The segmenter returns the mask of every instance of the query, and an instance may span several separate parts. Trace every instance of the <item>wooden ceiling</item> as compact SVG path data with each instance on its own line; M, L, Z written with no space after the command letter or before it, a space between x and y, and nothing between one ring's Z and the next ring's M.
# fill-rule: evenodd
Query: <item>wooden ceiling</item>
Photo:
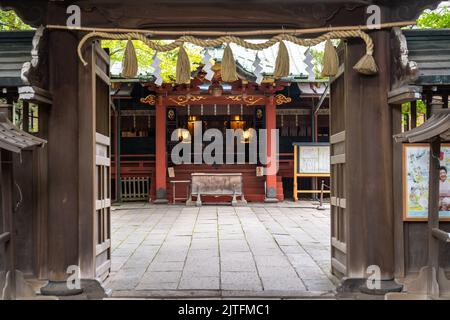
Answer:
M67 17L65 11L68 5L77 3L82 9L82 25L86 27L108 27L161 29L170 30L221 30L225 31L273 28L301 28L329 26L365 24L367 17L365 10L368 5L375 4L382 6L382 16L383 22L394 21L402 21L414 19L426 8L432 8L438 5L440 1L434 0L421 0L417 1L401 0L267 0L128 0L80 0L76 1L58 0L0 0L0 6L4 8L14 8L24 20L36 26L40 24L64 24Z

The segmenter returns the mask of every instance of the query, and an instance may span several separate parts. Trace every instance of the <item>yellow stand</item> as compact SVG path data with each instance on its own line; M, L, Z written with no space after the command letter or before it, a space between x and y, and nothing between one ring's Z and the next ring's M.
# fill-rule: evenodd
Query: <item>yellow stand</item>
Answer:
M294 201L298 203L298 194L302 193L309 194L320 194L322 190L303 190L299 189L298 184L298 178L329 178L332 176L329 174L314 174L298 173L298 156L299 146L295 145L294 148L294 174L293 193ZM329 190L324 190L324 193L329 194L332 192Z

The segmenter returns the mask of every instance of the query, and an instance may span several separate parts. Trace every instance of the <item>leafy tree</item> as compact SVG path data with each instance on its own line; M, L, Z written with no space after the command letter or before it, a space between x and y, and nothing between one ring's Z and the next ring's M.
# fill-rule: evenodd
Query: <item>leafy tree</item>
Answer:
M135 47L139 65L139 73L144 76L152 73L153 71L151 67L153 60L154 51L140 41L132 41ZM176 65L178 54L178 50L174 50L168 52L158 53L158 57L160 60L161 74L165 82L170 82L174 80L176 69ZM111 61L113 68L113 73L119 73L118 68L120 69L126 44L126 41L104 40L102 42L102 46L109 49L110 53ZM190 59L191 65L191 69L193 70L201 64L202 60L201 48L187 45L186 50Z
M433 11L427 10L421 15L417 21L418 27L423 28L431 28L435 29L450 28L450 6L443 6Z
M28 30L32 29L29 25L25 24L15 13L14 11L10 10L11 11L6 11L0 10L0 31L5 31L24 30Z
M324 53L323 49L312 48L311 47L310 52L313 58L314 69L314 73L315 73L317 79L319 79L323 78L321 74L323 67L323 63Z

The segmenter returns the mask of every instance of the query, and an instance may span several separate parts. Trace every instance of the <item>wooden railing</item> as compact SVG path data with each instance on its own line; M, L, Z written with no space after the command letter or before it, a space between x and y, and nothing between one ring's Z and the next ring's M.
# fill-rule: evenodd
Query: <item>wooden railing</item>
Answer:
M125 177L121 179L121 195L122 201L139 201L148 200L150 189L150 181L149 177Z

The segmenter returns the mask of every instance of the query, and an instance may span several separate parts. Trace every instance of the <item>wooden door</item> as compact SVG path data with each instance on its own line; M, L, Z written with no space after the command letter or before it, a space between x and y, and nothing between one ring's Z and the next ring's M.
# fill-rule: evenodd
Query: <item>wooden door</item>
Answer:
M94 42L84 50L85 57L89 63L86 67L80 66L79 79L80 121L79 152L80 162L79 169L80 181L79 192L80 222L79 247L81 274L82 278L96 279L102 282L108 277L111 265L111 209L111 187L110 157L111 149L110 110L111 104L110 97L109 56L101 47L98 42Z
M95 246L95 275L97 279L104 280L108 275L111 263L111 256L110 252L111 248L111 230L110 226L111 204L110 189L111 183L110 174L110 138L99 133L96 133L96 173L95 177L96 193L96 207L94 220L95 226L94 230L96 243Z
M339 278L341 278L347 275L347 229L345 180L346 164L346 144L345 121L345 105L344 76L342 72L331 83L330 101L331 107L330 125L331 163L331 259L332 273ZM339 69L343 71L343 66Z

